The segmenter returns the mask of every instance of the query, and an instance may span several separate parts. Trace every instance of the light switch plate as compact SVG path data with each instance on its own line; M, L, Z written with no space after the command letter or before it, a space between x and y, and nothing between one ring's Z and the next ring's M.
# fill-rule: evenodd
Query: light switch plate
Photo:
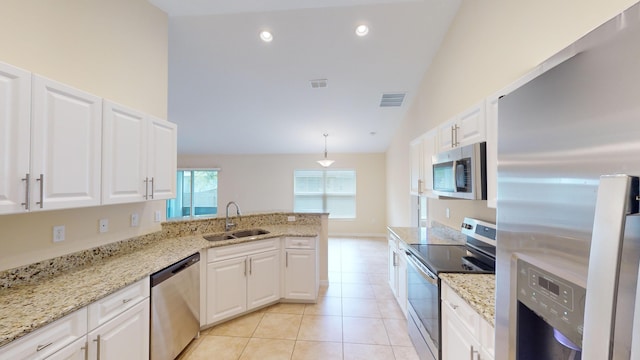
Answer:
M139 225L139 217L138 213L132 213L131 215L130 222L130 226L133 227L138 227Z
M156 211L155 212L154 218L155 222L160 222L161 220L161 211L158 210Z

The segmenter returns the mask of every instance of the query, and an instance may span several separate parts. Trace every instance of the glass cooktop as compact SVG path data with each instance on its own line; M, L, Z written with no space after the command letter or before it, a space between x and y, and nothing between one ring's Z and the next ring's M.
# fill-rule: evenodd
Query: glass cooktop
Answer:
M436 274L448 272L461 273L494 273L494 266L484 262L464 245L447 245L425 244L411 244L409 249L425 265Z

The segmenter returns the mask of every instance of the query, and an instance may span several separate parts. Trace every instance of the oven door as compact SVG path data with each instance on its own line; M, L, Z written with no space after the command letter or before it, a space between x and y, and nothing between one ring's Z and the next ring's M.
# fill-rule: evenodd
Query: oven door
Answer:
M419 355L421 360L430 359L439 359L440 329L440 306L439 285L438 278L410 252L407 251L408 293L408 320L409 334Z

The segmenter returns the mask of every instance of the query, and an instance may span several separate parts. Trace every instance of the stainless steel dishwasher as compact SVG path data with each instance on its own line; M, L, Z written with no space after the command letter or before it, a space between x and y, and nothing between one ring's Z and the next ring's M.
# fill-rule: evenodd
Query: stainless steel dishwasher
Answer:
M155 360L174 360L193 339L199 336L200 322L199 316L200 300L199 263L201 254L197 253L151 275L151 320L150 343L150 359Z

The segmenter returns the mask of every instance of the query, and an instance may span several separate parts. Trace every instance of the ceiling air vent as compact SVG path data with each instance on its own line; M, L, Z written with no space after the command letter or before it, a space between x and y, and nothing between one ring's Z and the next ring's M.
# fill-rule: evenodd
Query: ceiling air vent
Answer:
M311 87L315 89L316 88L326 88L327 86L327 79L313 79L315 80L310 80Z
M380 103L380 107L400 107L402 104L406 93L383 93Z

